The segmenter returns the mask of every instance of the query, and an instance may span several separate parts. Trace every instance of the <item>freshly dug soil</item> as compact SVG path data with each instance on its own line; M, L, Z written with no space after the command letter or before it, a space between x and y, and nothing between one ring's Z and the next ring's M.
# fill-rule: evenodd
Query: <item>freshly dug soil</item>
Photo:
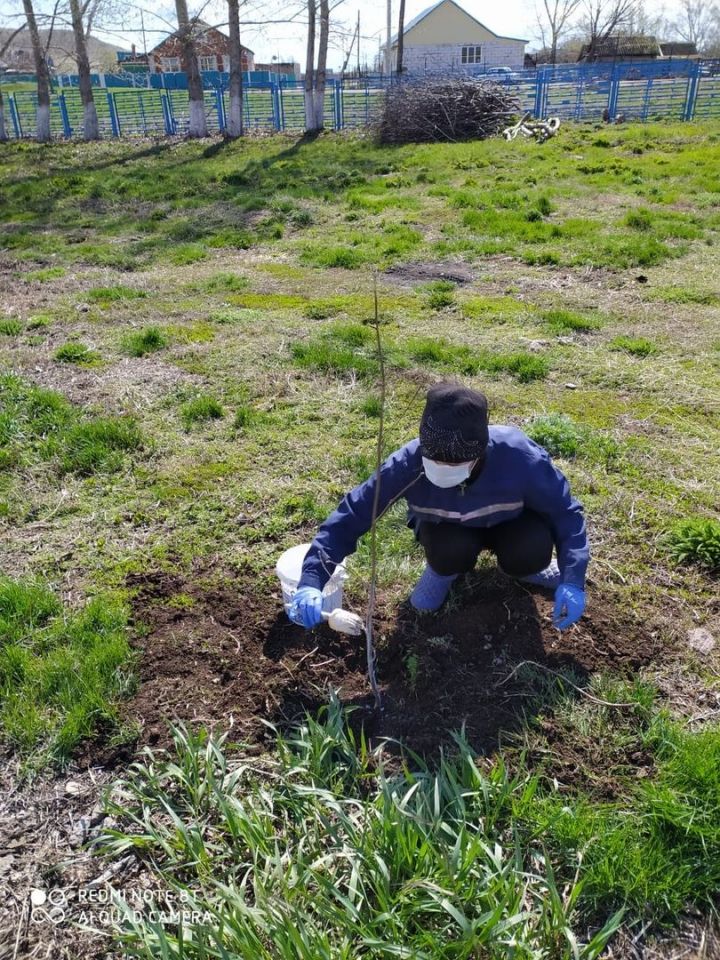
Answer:
M375 711L366 673L364 639L348 638L324 626L310 632L288 622L277 595L258 595L249 583L225 580L220 587L198 587L200 576L187 583L176 576L159 573L133 577L140 684L136 695L122 706L127 719L141 723L140 745L165 746L169 743L168 721L178 720L231 730L231 739L260 747L270 735L263 719L282 725L326 703L329 689L337 690L343 702L357 707L356 718L371 736L397 739L419 753L431 755L463 725L471 745L480 753L489 753L524 723L523 718L538 708L538 671L517 666L527 660L554 670L571 670L576 684L582 684L591 672L602 669L628 674L659 656L658 643L639 623L623 620L598 594L591 595L589 609L578 626L559 634L551 625L552 598L546 592L529 590L498 573L483 571L459 580L443 610L437 615L418 615L407 605L387 607L379 597L376 630L379 682L383 692L383 710ZM101 743L87 755L87 762L113 762Z

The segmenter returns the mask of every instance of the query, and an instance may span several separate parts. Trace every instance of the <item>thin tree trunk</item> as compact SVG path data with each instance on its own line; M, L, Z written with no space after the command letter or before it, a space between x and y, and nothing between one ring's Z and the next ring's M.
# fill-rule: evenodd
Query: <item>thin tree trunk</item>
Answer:
M37 82L37 104L36 139L40 142L49 142L51 138L50 121L50 77L45 52L42 46L31 0L23 0L23 6L27 21L33 52Z
M79 87L84 113L83 135L85 140L96 140L100 138L97 111L94 102L85 34L79 0L70 0L70 8L76 53L76 57L79 81Z
M242 49L240 36L239 15L239 0L228 0L229 34L230 39L229 50L230 65L229 92L229 113L226 132L229 137L234 138L242 136L243 132L243 94L242 71Z
M315 130L324 130L325 97L326 81L326 69L329 33L329 0L320 0L320 31L317 69L315 79Z
M205 111L203 88L193 34L193 25L190 21L186 0L175 0L179 29L179 39L181 43L181 58L183 69L187 77L189 102L189 123L188 136L201 138L208 136L208 132Z
M399 13L399 20L397 46L397 55L396 70L398 75L402 74L403 66L404 40L405 1L405 0L400 0Z
M316 20L316 0L307 0L308 24L305 81L305 121L306 131L315 130L314 87L315 36Z
M4 101L1 88L0 91L0 142L4 142L8 140L7 130L6 128L4 110Z

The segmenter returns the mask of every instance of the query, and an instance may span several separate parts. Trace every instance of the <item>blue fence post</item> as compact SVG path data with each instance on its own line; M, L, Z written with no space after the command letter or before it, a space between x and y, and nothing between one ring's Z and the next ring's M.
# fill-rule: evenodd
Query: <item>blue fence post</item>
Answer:
M166 134L170 136L173 134L172 124L172 120L168 103L168 99L165 93L161 92L160 94L164 125Z
M58 95L57 100L60 112L64 135L67 139L72 137L72 128L70 122L64 93L60 92Z
M112 135L115 137L119 137L121 132L118 114L114 95L109 90L107 93L107 98Z
M701 68L699 63L695 61L692 65L688 80L688 84L687 93L683 116L684 120L689 121L693 119L695 111L700 78Z
M19 139L22 137L23 133L18 110L14 94L9 94L8 99L10 110L10 114L16 138Z
M334 95L335 127L336 130L341 130L344 126L343 96L344 92L343 84L341 80L335 80Z
M222 87L218 87L216 90L216 107L217 111L219 128L221 132L225 131L227 126L226 117Z
M271 87L271 93L273 112L273 122L274 128L278 131L282 130L281 121L281 114L279 92L279 87L274 83Z
M534 118L540 120L543 116L543 112L545 95L546 77L545 71L541 69L537 71L536 78L535 100L534 109Z
M610 80L608 99L608 116L611 121L616 118L619 100L620 86L620 81L617 74L617 70L614 68Z

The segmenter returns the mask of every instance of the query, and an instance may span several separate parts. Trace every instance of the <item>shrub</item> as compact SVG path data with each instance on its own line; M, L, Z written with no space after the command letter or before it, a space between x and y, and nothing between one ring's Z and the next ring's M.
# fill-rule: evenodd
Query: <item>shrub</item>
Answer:
M190 429L193 424L223 418L225 415L224 409L217 399L208 394L202 394L183 404L180 409L180 414L186 429Z
M698 518L693 518L678 522L667 534L665 540L671 554L678 563L693 564L706 568L713 572L720 570L720 522L714 519Z
M650 340L641 337L635 338L623 335L620 335L612 340L609 347L613 350L626 352L636 356L646 357L657 353L657 347Z
M60 362L86 366L90 366L96 364L100 359L100 355L96 352L91 350L84 344L77 342L71 342L65 344L56 350L54 356L55 360Z
M159 328L152 326L130 333L123 338L122 344L124 349L130 356L139 357L159 350L168 345L168 339Z

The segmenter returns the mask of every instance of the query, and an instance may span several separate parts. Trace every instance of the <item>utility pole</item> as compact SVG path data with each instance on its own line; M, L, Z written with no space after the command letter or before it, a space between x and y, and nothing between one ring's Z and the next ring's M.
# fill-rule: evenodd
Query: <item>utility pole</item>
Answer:
M358 79L360 76L360 62L361 64L360 55L360 11L358 8L357 21L357 73Z
M386 28L387 38L384 61L384 69L385 73L389 78L391 71L391 44L392 22L392 0L387 0L387 30Z

